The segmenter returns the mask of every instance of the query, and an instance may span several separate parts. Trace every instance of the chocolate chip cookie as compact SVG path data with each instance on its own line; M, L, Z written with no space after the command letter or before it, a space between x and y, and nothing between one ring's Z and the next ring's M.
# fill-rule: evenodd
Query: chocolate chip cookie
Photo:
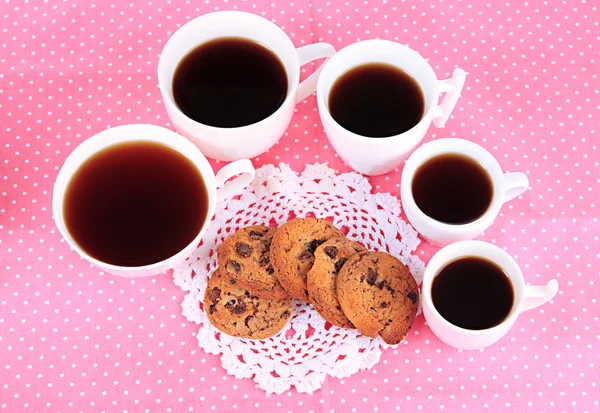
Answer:
M290 297L280 284L274 273L275 272L270 260L270 247L276 229L264 226L250 226L239 230L223 242L218 250L217 260L219 267L225 270L226 275L240 287L263 299L281 299Z
M312 268L315 257L314 253L319 246L329 239L343 237L342 233L330 223L323 219L305 218L299 218L288 221L280 227L275 234L271 247L271 262L275 270L276 275L284 289L294 298L309 302L306 279L308 271Z
M330 323L339 327L346 328L355 328L350 321L344 314L337 299L336 282L339 272L349 258L359 252L366 252L366 249L359 244L345 238L334 238L327 241L317 248L315 252L315 260L313 265L307 276L307 286L310 302L321 316Z
M219 268L213 273L208 282L204 299L204 309L211 324L224 333L237 337L255 339L264 339L272 336L281 331L293 313L293 300L289 299L275 300L266 300L258 297L230 282L230 278Z
M415 317L418 305L419 295L416 282L406 266L393 256L380 252L367 252L356 254L349 258L339 273L336 286L338 300L344 313L361 333L370 337L381 336L384 341L389 344L397 344L401 342L410 328Z

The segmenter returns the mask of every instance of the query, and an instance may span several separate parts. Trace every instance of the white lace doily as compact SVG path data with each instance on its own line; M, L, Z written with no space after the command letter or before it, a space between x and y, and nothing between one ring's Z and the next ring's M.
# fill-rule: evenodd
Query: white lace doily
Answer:
M240 196L217 205L215 218L210 224L201 244L189 259L174 270L174 283L187 292L182 303L183 314L187 319L200 325L197 335L198 345L208 353L219 355L226 371L237 378L253 378L260 388L269 393L281 393L294 386L298 392L311 393L321 387L327 375L339 378L347 377L361 370L370 368L379 361L382 347L388 347L383 341L362 336L357 331L338 328L327 323L308 305L297 302L295 312L285 329L274 337L264 340L237 339L219 332L208 321L201 305L209 275L216 266L216 251L221 242L240 228L251 225L279 225L294 217L313 216L332 219L334 225L346 233L348 238L358 241L371 250L385 251L397 257L408 266L420 285L425 265L419 258L411 254L420 242L414 229L400 218L400 204L397 198L388 193L371 193L371 186L365 177L357 173L347 173L336 175L334 170L322 164L307 165L305 170L299 175L285 163L278 166L266 165L257 170L255 180Z

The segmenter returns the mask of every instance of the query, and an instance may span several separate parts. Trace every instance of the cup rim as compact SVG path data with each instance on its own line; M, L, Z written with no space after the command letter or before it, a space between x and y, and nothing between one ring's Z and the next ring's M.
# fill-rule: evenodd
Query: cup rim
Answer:
M503 171L494 156L482 146L469 140L458 138L439 138L424 144L415 150L409 157L404 166L401 177L401 199L405 210L410 209L417 212L421 220L425 221L427 225L457 234L469 233L483 224L491 224L500 211L503 203L504 188ZM414 199L412 188L412 181L418 168L437 155L458 153L476 161L486 170L493 184L493 194L490 203L485 211L476 220L463 224L452 224L439 221L427 215L419 208ZM473 155L474 150L478 152L491 163L493 170L481 163L477 156ZM448 144L465 149L465 151L443 149ZM415 157L428 152L423 161L417 162Z
M433 102L431 106L423 114L419 122L409 129L399 134L382 137L373 137L357 134L345 128L334 119L329 110L327 101L331 88L325 90L324 82L325 74L329 68L339 60L344 54L351 53L353 49L367 45L383 44L404 49L407 53L411 53L415 59L419 59L425 62L430 69L436 81L436 89L438 80L433 69L427 60L415 50L404 44L390 40L380 39L368 39L349 44L335 53L332 57L323 64L323 68L317 82L316 95L318 108L321 116L326 118L327 122L333 125L338 129L358 140L372 143L374 138L378 141L384 141L406 139L414 129L426 122L437 106L437 102ZM368 62L349 66L345 69L342 75L355 68ZM410 144L415 145L420 139L414 138L415 143ZM372 60L371 63L377 63L377 60ZM341 75L336 77L337 81ZM437 89L435 95L438 96Z
M169 144L174 139L180 139L182 144L189 147L189 151L195 151L206 164L212 173L212 168L203 154L194 144L180 135L168 129L153 124L125 124L106 129L88 138L77 146L66 158L54 182L52 197L52 216L61 236L69 246L80 256L103 270L113 271L121 273L130 273L151 270L163 266L171 261L175 261L183 257L187 249L199 243L202 236L210 221L216 207L216 202L209 202L209 207L204 223L193 240L174 255L157 262L140 266L124 266L107 263L92 256L83 248L79 245L69 231L65 222L63 209L65 193L72 178L79 169L83 163L99 152L111 146L122 143L140 141L150 141L162 143L183 155L194 164L203 179L210 198L215 199L216 195L216 189L213 184L208 186L202 164L193 159L190 154L176 148ZM129 134L125 137L120 137L117 142L106 142L107 138L118 136L121 134ZM72 164L77 165L72 174L66 172L65 167ZM57 183L65 181L64 189L59 190ZM102 146L94 150L90 147L97 142ZM214 180L214 173L209 179Z
M422 288L421 295L424 302L428 303L429 309L434 315L444 326L462 334L477 336L481 336L500 331L507 325L512 325L521 312L524 302L523 293L518 295L517 291L523 291L525 286L524 278L521 270L518 264L511 255L501 248L493 244L487 242L476 240L469 240L465 241L460 241L446 246L437 251L426 266L422 284ZM479 257L493 262L501 268L508 276L514 291L514 299L512 308L503 321L496 325L485 329L477 330L472 330L458 326L445 319L436 308L431 295L431 289L433 281L442 269L449 264L465 257ZM483 249L492 250L501 255L514 268L513 272L509 273L505 266L500 264L489 258L478 253L468 252L478 249ZM457 249L457 253L453 251L450 258L437 265L435 269L431 269L430 265L433 260L453 249ZM516 281L513 276L518 278ZM522 299L518 300L519 295Z
M172 87L174 73L170 76L170 80L166 86L162 80L161 82L164 63L163 57L168 47L173 47L175 35L186 27L191 26L199 21L219 16L236 15L246 18L250 18L272 27L282 34L285 41L295 52L296 48L291 40L285 31L271 21L261 16L248 12L237 10L224 10L207 13L199 16L187 22L179 27L176 31L172 33L162 49L157 66L157 73L159 88L162 96L163 104L167 105L180 116L192 124L196 127L201 127L209 131L238 131L255 127L259 127L264 124L280 112L284 110L284 106L288 104L290 100L294 99L300 83L300 66L297 54L293 54L294 62L290 62L298 67L298 74L297 78L288 89L286 96L281 104L275 111L265 118L254 123L246 125L233 127L218 127L209 125L196 121L185 114L179 107L174 99L173 93L167 93ZM194 47L187 52L183 57L178 60L177 64L192 50L202 44L225 36L221 35L217 35L202 42L196 43ZM269 48L280 60L284 67L289 84L290 82L290 75L286 65L281 57ZM251 37L246 39L254 41Z

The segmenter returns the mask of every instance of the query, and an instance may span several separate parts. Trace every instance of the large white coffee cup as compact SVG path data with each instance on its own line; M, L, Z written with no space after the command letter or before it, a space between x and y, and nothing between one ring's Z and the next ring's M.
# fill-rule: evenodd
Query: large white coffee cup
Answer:
M437 127L443 127L454 109L465 82L465 72L461 69L456 69L451 79L438 80L431 66L419 53L399 43L383 40L367 40L352 44L339 51L325 63L317 84L317 101L322 124L332 146L343 160L353 169L365 175L379 175L389 172L398 166L422 140L432 122ZM330 112L328 103L330 92L337 79L353 68L367 63L383 63L395 66L409 73L420 86L424 94L425 104L423 115L419 123L409 130L396 136L381 138L372 138L356 134L344 128L334 120ZM446 93L442 103L438 105L438 100L441 93Z
M275 24L257 15L239 11L222 11L203 15L190 21L179 28L166 43L160 57L158 67L158 80L164 103L169 117L176 130L196 144L207 157L226 161L230 161L257 156L272 147L284 133L290 123L296 103L303 100L315 91L320 68L300 84L300 67L317 59L331 57L335 52L334 47L326 43L318 43L301 47L296 49L288 36ZM288 88L286 97L279 109L265 119L250 125L232 128L221 128L202 124L186 116L180 109L174 99L172 87L173 76L180 61L192 50L201 44L219 37L239 37L252 40L267 47L278 56L285 68L288 80Z
M516 261L506 252L495 245L480 241L465 241L453 244L443 248L435 254L427 265L423 279L421 297L424 315L429 326L433 332L440 340L453 347L468 350L481 349L498 341L511 329L520 313L537 307L551 300L558 293L558 282L554 279L550 280L545 286L526 286L523 275ZM467 257L480 257L493 262L501 268L509 278L513 288L514 298L512 309L504 320L498 325L491 328L480 330L470 330L459 327L446 320L436 309L432 299L431 289L433 281L443 268L454 261ZM479 311L476 307L472 311Z
M525 192L529 185L527 175L521 172L504 174L496 159L486 150L478 144L467 140L454 138L443 138L426 143L411 154L404 167L401 179L401 202L408 219L414 228L431 244L441 246L454 242L473 239L486 230L493 222L499 213L502 205ZM487 209L479 218L472 222L464 224L450 224L438 221L422 212L416 204L412 190L412 181L418 168L432 158L444 154L461 154L470 158L479 163L488 173L491 179L493 187L493 194L490 204Z
M54 186L52 203L53 217L61 235L72 249L76 251L79 255L109 273L126 277L141 277L159 274L175 266L186 259L198 245L214 215L216 204L220 201L240 193L254 179L255 171L250 160L240 160L226 165L215 175L212 168L200 150L187 139L170 130L158 126L143 124L134 124L115 127L96 134L79 145L67 158L58 175ZM207 189L209 199L208 211L202 227L194 239L184 248L174 255L162 261L149 265L133 267L118 266L103 262L91 256L79 246L67 229L63 213L63 205L66 190L71 179L84 162L98 152L110 146L121 143L136 141L147 141L161 143L179 152L191 161L201 174ZM241 175L229 182L226 182L236 175Z

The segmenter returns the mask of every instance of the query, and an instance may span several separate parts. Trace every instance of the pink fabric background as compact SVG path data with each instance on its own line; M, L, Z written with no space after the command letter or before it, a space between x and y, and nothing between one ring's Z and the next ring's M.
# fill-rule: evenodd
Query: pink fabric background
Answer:
M285 0L280 2L217 0L191 1L121 1L99 0L23 1L5 0L0 5L0 411L13 412L237 412L439 412L598 412L600 395L598 283L600 279L598 126L600 27L596 1L505 1ZM186 322L180 310L181 292L167 275L133 281L103 274L69 250L56 231L50 213L52 183L64 159L85 138L110 126L143 121L169 127L155 77L159 53L171 33L191 18L210 11L235 8L258 13L280 25L298 46L322 40L339 48L357 40L379 37L408 44L428 58L440 78L446 78L457 65L467 70L467 83L453 116L444 130L430 129L426 140L452 135L473 140L491 150L506 171L525 171L532 188L505 207L492 228L479 238L506 248L518 261L528 281L537 285L557 277L561 290L553 302L524 314L503 341L485 351L459 352L438 341L419 317L406 343L384 353L378 365L344 380L328 379L315 395L289 393L268 397L249 380L237 380L225 374L216 356L204 354L196 345L196 325ZM326 162L343 172L347 169L329 146L319 122L314 96L301 103L286 135L271 151L253 160L256 166L285 160L298 171L307 163ZM371 180L377 189L399 195L399 170ZM426 262L435 249L423 243L418 252Z

